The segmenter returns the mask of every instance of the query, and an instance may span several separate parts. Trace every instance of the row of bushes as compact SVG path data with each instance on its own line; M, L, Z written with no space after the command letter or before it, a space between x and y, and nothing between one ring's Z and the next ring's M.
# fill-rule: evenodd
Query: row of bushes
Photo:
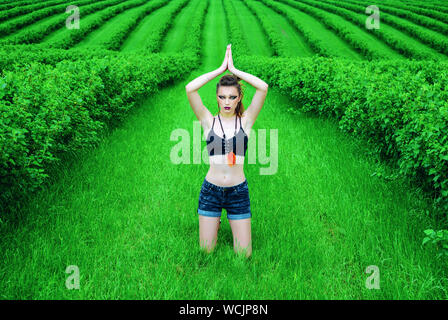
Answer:
M121 13L129 9L137 7L142 5L148 0L132 0L128 1L125 1L119 5L107 7L106 9L100 12L94 14L91 20L87 21L84 17L82 28L76 29L72 29L68 35L48 44L42 44L43 46L47 46L52 48L56 48L69 49L74 45L78 43L85 38L88 34L102 26L107 21Z
M426 50L422 50L423 46L415 47L406 42L398 38L393 34L383 28L379 30L373 29L368 31L382 41L401 54L408 58L427 60L431 59L435 60L439 59L439 56L430 54ZM305 0L301 1L307 4L313 6L340 16L342 18L352 22L359 27L365 29L366 16L362 14L365 10L356 13L344 8L339 8L334 5L347 7L351 6L347 3L342 4L338 2L331 2L335 4L331 5L320 2ZM358 38L355 42L351 35L353 31L346 28L344 28L343 33L337 29L341 29L340 23L335 23L327 19L321 20L324 24L330 26L339 35L350 43L355 49L359 49L368 59L375 58L384 59L384 56L378 56L377 52L374 56L370 56L372 51L366 42L361 42ZM279 0L301 9L302 9L305 5L289 0ZM307 7L303 10L313 11L314 10ZM324 15L320 9L319 15ZM358 12L359 8L355 11Z
M65 1L63 0L54 0L50 1L46 1L43 3L42 1L26 6L15 6L7 8L0 8L0 18L0 22L22 15L50 6L56 5L61 3Z
M33 62L37 62L54 66L57 63L63 60L67 60L74 61L80 59L88 59L96 57L115 57L119 52L107 50L99 47L93 47L88 49L77 48L69 50L50 48L43 48L30 44L22 44L20 45L7 45L0 47L0 75L3 70L9 70L14 69L15 66L23 66Z
M139 10L137 16L128 16L120 20L119 24L115 28L116 31L111 38L101 45L104 47L111 50L119 50L124 41L140 22L144 18L156 10L167 4L169 0L154 0L143 6Z
M387 9L391 7L400 8L419 15L419 17L424 16L430 17L435 19L439 21L439 22L448 21L448 14L443 12L441 7L439 5L436 10L425 7L421 2L417 4L413 3L404 3L400 1L385 1L383 0L382 4L389 6Z
M4 0L0 6L0 10L6 10L11 9L17 7L17 0L13 0L7 1L9 0ZM20 1L22 2L21 5L27 5L37 3L43 1L41 0L29 0L25 1Z
M447 37L441 34L437 34L430 30L425 27L417 26L413 22L404 21L401 19L389 14L383 12L381 16L383 22L407 34L413 38L418 40L439 52L446 55L448 54L448 44Z
M233 5L233 2L229 1L222 0L223 10L224 8L224 14L226 18L226 30L229 37L229 41L232 45L233 56L238 56L247 54L249 51L247 44L240 26L242 25L238 20L238 16Z
M199 61L195 55L180 53L170 55L162 54L147 55L114 53L96 58L86 51L85 56L78 50L79 59L73 61L48 58L55 65L36 62L16 64L2 70L0 80L0 207L5 208L16 202L19 197L38 189L48 176L46 169L52 164L59 160L58 155L68 152L73 152L96 145L99 141L98 135L112 119L122 119L140 98L153 94L160 87L174 80L181 79L194 68L198 67ZM46 60L42 57L38 60Z
M169 81L182 78L200 65L201 57L200 45L203 26L209 5L209 0L199 2L180 53L171 55L157 54L149 54L145 50L126 54L101 48L75 49L68 50L44 48L34 45L5 45L0 48L0 109L4 115L1 119L0 144L2 158L0 158L0 204L2 208L13 206L18 198L39 188L48 176L46 172L47 165L59 161L58 155L94 145L98 143L98 131L105 127L110 119L122 119L137 102L139 98L148 96Z
M164 13L163 17L159 18L157 25L153 28L148 36L147 45L146 43L145 49L149 52L157 52L161 49L165 34L170 28L174 21L177 14L187 5L190 0L171 0Z
M61 11L53 12L50 14L59 14L57 19L52 19L45 23L39 24L39 27L34 27L25 33L21 32L9 36L0 40L1 45L9 44L26 44L37 43L56 30L60 29L65 26L65 22L68 17L68 14L60 14L66 11L65 10ZM84 1L81 1L76 4L83 7L80 8L80 19L105 8L109 7L124 1L125 0L110 0L97 2L97 1L88 0ZM20 28L13 24L10 29L14 32L18 31ZM39 19L33 18L29 18L29 24L34 24ZM28 19L27 17L23 17L23 19Z
M274 24L272 20L267 16L259 6L260 4L252 0L242 0L250 11L257 19L260 23L270 43L270 45L274 52L273 56L288 56L288 50L282 40L279 34L278 29Z
M395 10L384 10L382 6L380 15L381 17L381 22L389 25L403 32L408 34L414 38L417 39L438 51L444 54L448 54L448 43L447 38L443 35L433 34L435 33L423 27L417 26L415 24L386 13L388 11L394 12L400 14L402 17L404 10L399 11ZM346 8L357 13L363 12L365 8L362 4L355 5L351 4L332 1L324 1L326 2L334 4L340 7ZM423 18L418 20L421 22L427 21ZM448 30L448 26L445 25L447 30Z
M299 32L299 34L302 34L306 41L316 54L327 57L334 56L328 48L328 44L319 39L315 37L315 31L311 31L309 27L305 24L307 23L300 20L296 15L295 10L286 10L275 2L271 0L261 0L264 4L274 10L287 19L289 23L295 27Z
M346 41L350 46L362 55L368 59L371 60L379 59L380 60L384 59L384 55L376 50L372 49L372 46L368 42L368 40L362 39L353 34L353 27L349 27L340 23L338 20L336 20L329 14L323 10L317 9L315 7L294 1L288 0L279 0L279 2L282 2L292 7L300 10L310 15L319 21L327 27L333 31L342 39Z
M0 25L0 35L5 36L11 34L19 30L24 27L35 23L39 20L43 19L52 15L57 14L64 13L68 4L63 4L58 6L54 6L33 12L27 15L22 16ZM80 1L77 5L89 4L95 2L95 0L89 0L85 1Z
M448 21L448 15L439 12L427 10L422 8L406 5L393 3L390 7L388 3L381 3L381 12L389 13L415 23L426 27L434 31L443 33L448 37L448 25L440 21Z
M199 4L196 8L196 12L194 16L191 20L191 23L184 39L183 45L181 48L181 52L184 52L189 55L196 57L197 60L200 61L202 56L202 49L201 44L204 43L202 40L203 33L202 32L205 21L210 3L211 0L201 0Z
M340 129L358 136L362 136L375 145L379 154L399 166L400 173L410 177L433 193L436 206L444 212L448 213L448 63L437 61L404 61L350 62L345 59L317 57L309 58L285 58L249 57L237 57L237 63L245 70L259 76L272 86L278 87L297 102L297 108L303 111L311 111L323 115L337 117Z

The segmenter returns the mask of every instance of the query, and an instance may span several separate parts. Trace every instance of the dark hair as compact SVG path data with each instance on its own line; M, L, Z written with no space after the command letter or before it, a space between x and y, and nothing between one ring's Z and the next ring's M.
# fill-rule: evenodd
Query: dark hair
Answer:
M222 76L217 84L216 90L216 94L217 94L220 87L223 86L233 86L237 88L238 92L241 97L241 99L238 103L237 108L236 106L235 112L237 116L241 117L244 112L244 107L242 102L244 95L243 89L241 88L245 86L239 82L241 79L235 75L227 74L223 76ZM219 104L218 106L218 114L219 112Z

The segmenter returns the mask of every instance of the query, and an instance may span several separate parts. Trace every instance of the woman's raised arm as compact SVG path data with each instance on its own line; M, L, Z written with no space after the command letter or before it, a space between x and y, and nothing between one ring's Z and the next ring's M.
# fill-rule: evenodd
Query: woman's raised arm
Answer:
M201 123L204 119L208 117L212 118L212 115L204 105L199 95L198 90L200 88L208 82L213 79L227 70L228 59L230 50L230 45L228 45L226 51L224 60L220 68L202 75L198 77L190 82L185 86L186 92L191 106L196 116Z
M250 84L257 89L255 93L251 103L247 110L243 113L248 116L246 121L251 127L254 123L264 103L267 94L268 88L268 84L262 80L255 76L245 72L238 70L234 67L231 49L230 48L228 66L228 70L233 74Z

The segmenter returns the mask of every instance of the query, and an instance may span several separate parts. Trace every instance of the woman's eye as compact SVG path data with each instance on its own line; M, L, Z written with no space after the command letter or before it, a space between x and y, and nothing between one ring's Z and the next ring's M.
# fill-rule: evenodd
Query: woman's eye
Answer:
M231 96L230 98L233 100L237 98L236 96ZM219 96L220 99L225 99L225 97L223 96Z

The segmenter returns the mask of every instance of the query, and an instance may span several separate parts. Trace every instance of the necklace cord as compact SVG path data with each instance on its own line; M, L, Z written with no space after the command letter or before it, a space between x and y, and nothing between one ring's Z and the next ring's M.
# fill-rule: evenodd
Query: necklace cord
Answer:
M218 113L218 117L223 133L223 137L225 141L225 149L226 147L225 154L227 154L228 153L227 146L228 148L226 136L223 128L219 114ZM234 136L236 136L237 119L237 116L235 116L235 131Z

